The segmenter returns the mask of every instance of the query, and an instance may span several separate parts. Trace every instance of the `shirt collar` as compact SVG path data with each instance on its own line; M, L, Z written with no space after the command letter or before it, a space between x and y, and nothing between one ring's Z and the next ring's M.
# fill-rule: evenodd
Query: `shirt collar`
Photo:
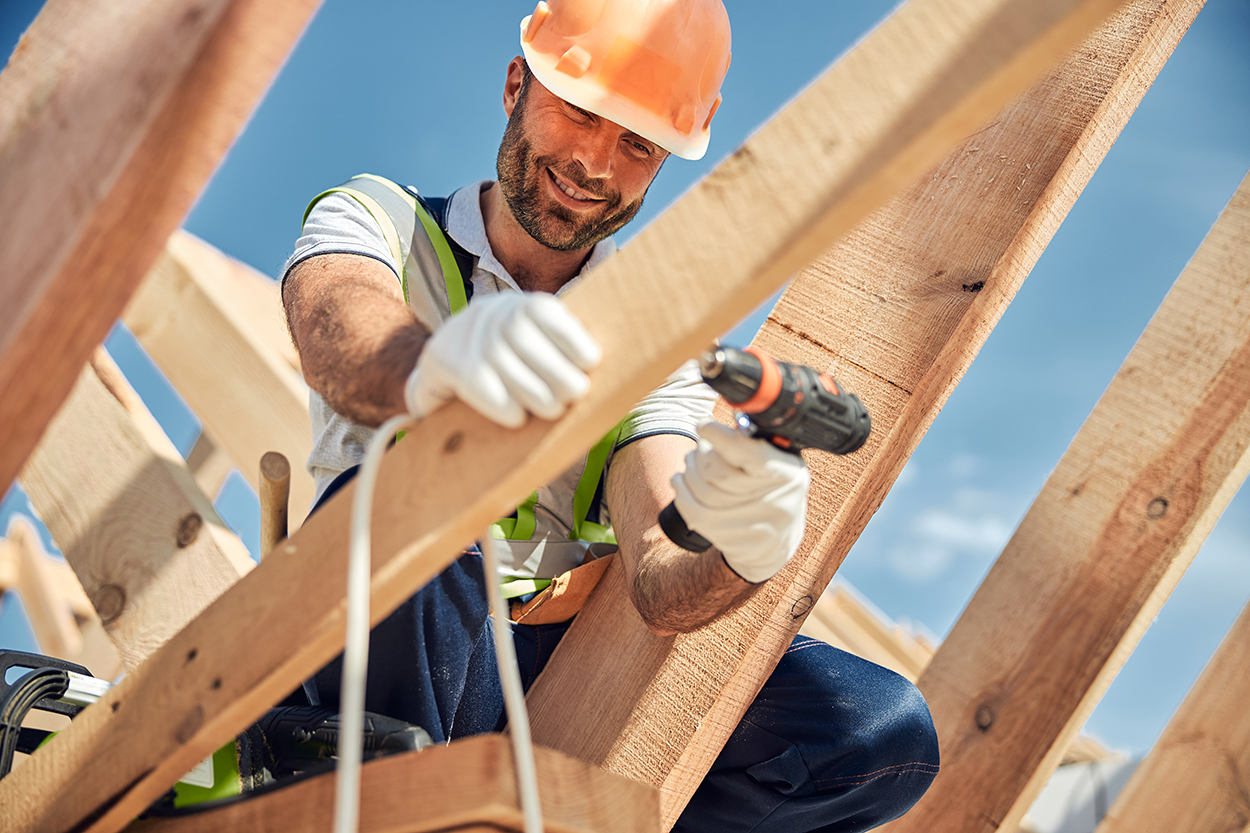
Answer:
M451 197L447 212L447 233L468 252L478 258L476 267L490 273L520 292L519 286L493 254L487 237L481 212L480 195L484 190L494 184L494 180L483 180L473 185L467 186L455 192ZM615 241L610 237L596 244L579 274L563 286L555 295L560 296L579 283L589 271L616 252Z

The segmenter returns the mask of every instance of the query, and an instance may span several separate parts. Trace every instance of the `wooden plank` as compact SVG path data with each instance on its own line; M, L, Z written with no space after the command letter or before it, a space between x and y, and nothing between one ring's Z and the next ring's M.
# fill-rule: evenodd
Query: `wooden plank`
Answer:
M1250 468L1250 182L1248 176L1191 260L1059 464L919 683L933 710L943 748L943 769L929 793L892 831L980 831L1016 824L1059 761L1060 756L1160 608Z
M17 551L15 545L6 538L0 538L0 597L9 590L16 589L19 579L20 570Z
M245 546L225 526L197 485L182 458L101 347L96 354L20 476L30 499L80 579L128 668L132 669L253 566Z
M141 278L220 161L318 5L317 0L131 0L49 0L20 42L0 80L0 319L0 423L7 427L0 448L0 486L11 482L70 389L93 348L102 341Z
M756 340L776 356L827 371L865 399L875 427L865 448L849 457L810 456L813 477L807 538L792 565L740 610L693 634L670 640L651 636L629 604L619 569L609 572L529 694L537 741L661 787L666 823L672 823L890 486L1194 16L1202 2L1134 2L1041 84L967 138L939 165L793 280ZM594 691L598 706L593 712L571 714L564 706ZM608 642L614 662L598 662Z
M426 833L462 829L475 824L486 825L485 829L520 832L524 829L509 741L502 735L483 735L415 753L389 757L366 763L363 768L360 833ZM656 790L540 747L535 752L545 830L562 833L659 833L659 802ZM334 779L330 772L263 796L185 818L136 823L127 829L136 833L214 833L225 830L271 833L331 831L333 823Z
M532 419L522 430L501 429L457 402L423 420L384 458L373 526L372 616L377 622L453 559L463 546L538 484L555 478L663 377L742 317L826 246L882 203L900 183L912 181L1082 38L1119 3L1108 0L913 0L795 100L736 153L568 296L569 307L585 321L596 321L605 359L592 374L592 392L556 423ZM348 515L353 487L334 498L301 529L72 725L0 785L0 831L47 829L117 830L189 769L340 650ZM110 748L107 762L92 751Z
M216 498L230 472L236 468L234 461L216 444L212 440L207 431L202 431L191 450L186 456L186 462L202 492L211 499Z
M68 565L46 553L37 535L26 521L15 518L10 521L11 528L17 525L27 527L16 535L0 539L0 595L6 590L13 590L20 596L41 652L83 665L97 677L112 680L122 669L121 661L83 589ZM68 611L69 617L62 617L61 610Z
M314 483L302 464L311 452L307 388L288 360L294 352L286 332L276 284L195 237L181 230L169 239L166 250L123 314L123 319L149 355L176 388L248 482L259 492L258 464L267 451L277 451L296 463L291 482L291 516L295 522L301 521L313 503Z
M44 570L55 588L55 592L65 601L75 618L83 618L95 614L91 604L71 568L62 561L56 560L44 552L45 563ZM0 589L16 589L20 583L18 551L14 542L6 538L0 538L0 566ZM43 545L38 544L40 553Z
M15 516L10 522L7 537L18 554L19 574L18 588L30 623L41 652L52 656L66 658L79 654L83 647L82 638L69 605L60 592L48 566L47 556L39 539L39 534L31 522L20 516Z
M1140 764L1098 828L1097 833L1220 833L1231 830L1243 830L1250 822L1250 710L1246 706L1246 693L1250 688L1250 607L1246 607L1145 760Z

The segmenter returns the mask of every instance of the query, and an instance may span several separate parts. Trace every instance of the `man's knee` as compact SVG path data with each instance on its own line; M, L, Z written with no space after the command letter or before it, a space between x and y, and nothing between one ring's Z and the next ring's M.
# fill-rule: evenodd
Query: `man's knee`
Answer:
M799 694L807 703L808 738L796 737L810 769L816 793L840 797L878 825L903 814L922 797L938 771L939 759L937 737L927 704L914 684L892 671L819 642L799 638L778 667L792 687L791 696Z

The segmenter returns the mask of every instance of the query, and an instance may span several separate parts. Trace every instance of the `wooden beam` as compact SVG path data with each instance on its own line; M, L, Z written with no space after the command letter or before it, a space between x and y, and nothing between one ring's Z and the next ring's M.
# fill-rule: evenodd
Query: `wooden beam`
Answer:
M629 604L620 571L610 569L529 695L537 741L661 787L666 824L673 822L877 506L1202 4L1135 2L1105 26L1043 83L965 138L943 162L794 279L755 341L776 356L827 371L865 399L873 418L873 435L861 451L848 457L811 456L813 483L806 540L792 565L741 609L699 632L671 640L652 637ZM571 713L563 705L594 691L597 709ZM612 663L598 661L610 649Z
M414 753L388 757L363 764L360 833L429 833L452 830L524 831L510 744L502 735L483 735ZM654 789L605 772L574 759L538 747L535 752L545 829L562 833L659 833L659 801ZM331 831L333 823L334 775L327 773L273 792L214 811L198 813L185 818L136 823L127 829L136 833L216 833L223 830L274 833Z
M19 579L20 570L17 551L15 545L6 538L0 538L0 597L9 590L16 589Z
M41 652L80 664L102 679L113 680L122 669L121 661L80 584L68 565L45 552L38 535L27 520L14 517L10 523L10 538L0 538L0 595L6 590L13 590L22 598L29 622Z
M745 315L820 251L879 206L902 183L913 181L1081 39L1119 3L1112 0L912 0L786 108L737 152L567 297L573 314L592 322L605 353L589 394L556 423L534 420L509 432L455 402L422 421L384 458L374 506L372 616L377 622L455 558L463 546L535 487L556 477L668 373ZM290 539L51 742L0 784L0 830L117 830L193 766L341 650L348 511L355 488L347 487Z
M18 589L41 652L56 657L67 658L79 654L83 647L81 635L68 602L62 595L53 577L37 531L30 521L20 516L13 516L6 536L18 553L19 574Z
M253 566L245 546L225 526L194 481L182 458L101 347L20 475L29 498L80 579L129 670L133 668Z
M1250 713L1246 705L1250 681L1250 607L1246 607L1145 760L1140 764L1098 828L1097 833L1217 833L1244 829L1250 822Z
M1161 607L1250 467L1250 192L1248 176L1162 304L921 679L920 686L932 707L943 751L942 773L912 813L890 827L891 831L986 831L1016 824L1056 766L1060 756Z
M149 355L176 388L248 482L259 492L258 465L265 452L278 451L295 464L291 482L291 516L296 523L304 518L313 501L314 483L302 464L312 451L307 388L291 365L295 354L287 334L275 283L191 235L180 231L170 237L165 251L123 314L123 319Z
M209 498L215 500L230 472L236 468L234 461L213 441L207 431L202 430L190 452L186 456L186 463L201 491Z
M71 387L93 348L102 341L128 299L234 139L318 5L317 0L141 0L119 4L105 0L49 0L24 36L0 77L0 281L0 423L6 426L0 449L0 487L11 482Z

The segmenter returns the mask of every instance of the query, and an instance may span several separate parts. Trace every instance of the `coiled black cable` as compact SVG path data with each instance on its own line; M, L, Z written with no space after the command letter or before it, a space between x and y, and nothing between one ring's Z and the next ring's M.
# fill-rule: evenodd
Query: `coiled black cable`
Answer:
M40 668L30 672L17 681L0 696L0 779L10 772L17 747L23 720L36 703L45 698L56 700L63 696L69 688L70 680L67 671L53 668Z

